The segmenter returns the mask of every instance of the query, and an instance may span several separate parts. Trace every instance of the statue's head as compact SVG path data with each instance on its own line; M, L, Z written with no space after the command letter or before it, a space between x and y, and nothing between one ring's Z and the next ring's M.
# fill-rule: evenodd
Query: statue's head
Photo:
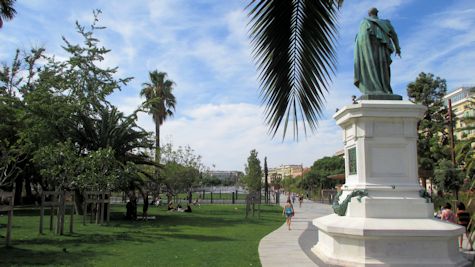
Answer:
M368 10L368 15L371 16L377 16L379 11L378 10L377 8L373 7Z

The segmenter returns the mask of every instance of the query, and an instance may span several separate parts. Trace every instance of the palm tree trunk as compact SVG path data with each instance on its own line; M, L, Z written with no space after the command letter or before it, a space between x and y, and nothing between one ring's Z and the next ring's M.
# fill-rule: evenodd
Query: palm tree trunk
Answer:
M158 165L160 163L160 124L158 119L159 118L155 119L155 130L156 134L155 139L155 148L156 146L155 153L155 161ZM158 166L155 169L155 177L156 181L158 181L159 175L159 170Z
M155 155L155 160L158 164L160 160L160 125L158 119L156 119L155 122L155 130L156 134L155 139L155 144L156 148Z

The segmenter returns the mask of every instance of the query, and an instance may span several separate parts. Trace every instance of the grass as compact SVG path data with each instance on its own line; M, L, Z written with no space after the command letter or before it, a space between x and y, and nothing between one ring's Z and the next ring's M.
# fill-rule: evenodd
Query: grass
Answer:
M39 218L39 211L23 210L15 211L13 234L13 247L7 248L0 243L0 266L26 266L30 265L69 266L260 266L258 251L258 244L261 238L278 227L283 223L279 207L261 205L261 219L253 218L246 220L244 216L245 209L244 205L204 205L194 208L192 213L167 212L162 208L152 207L148 216L159 215L156 221L136 221L132 222L121 219L125 208L121 206L113 206L111 223L107 226L91 224L82 225L82 217L75 216L75 234L68 234L69 217L66 220L64 237L55 235L46 228L44 235L38 234ZM0 218L0 235L5 236L6 215ZM46 217L45 226L49 227L49 217ZM5 243L4 238L0 238L0 242Z

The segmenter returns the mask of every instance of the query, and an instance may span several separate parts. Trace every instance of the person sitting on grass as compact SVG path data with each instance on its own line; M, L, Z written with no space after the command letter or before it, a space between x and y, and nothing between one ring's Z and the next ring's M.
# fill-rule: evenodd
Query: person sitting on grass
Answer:
M168 204L168 209L167 207L168 211L173 211L174 209L173 203L171 200Z
M193 203L194 206L200 206L200 203L199 202L200 198L199 198L195 199L195 201Z
M192 210L190 204L187 204L187 208L183 211L186 212L190 212L191 214Z

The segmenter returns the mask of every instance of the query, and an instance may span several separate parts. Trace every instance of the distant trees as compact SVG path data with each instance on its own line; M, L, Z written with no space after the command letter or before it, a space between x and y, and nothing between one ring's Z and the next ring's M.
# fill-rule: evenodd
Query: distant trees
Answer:
M195 151L189 146L174 148L171 143L169 143L161 147L161 161L163 166L160 171L160 183L164 184L170 202L172 196L176 195L179 192L188 192L188 199L191 203L191 195L193 188L200 186L202 177L202 173L206 171L206 168L201 161L201 156L195 154Z
M260 191L262 187L262 168L260 164L260 160L258 158L258 152L254 149L252 150L251 150L250 154L247 160L247 164L245 166L245 174L242 178L242 182L249 191Z
M328 178L328 176L333 175L345 173L345 165L344 158L339 156L334 156L330 157L324 157L320 159L315 161L311 167L309 172L304 174L303 178L298 186L301 188L308 191L314 191L320 189L328 188L332 188L336 185L337 181Z

